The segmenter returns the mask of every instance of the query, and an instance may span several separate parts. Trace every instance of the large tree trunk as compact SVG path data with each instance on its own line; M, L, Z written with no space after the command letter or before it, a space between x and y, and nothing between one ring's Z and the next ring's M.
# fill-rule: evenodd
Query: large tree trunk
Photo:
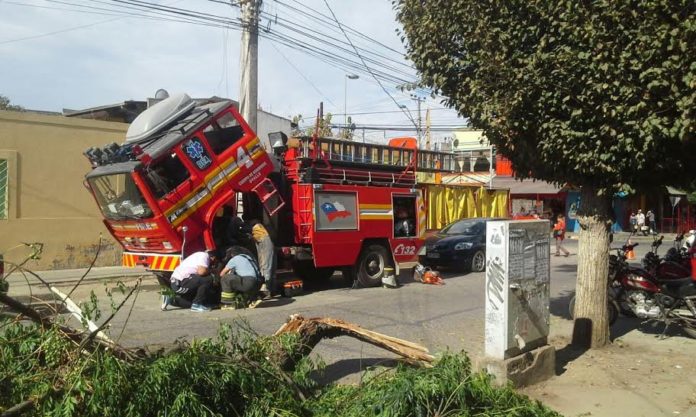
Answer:
M572 342L577 345L589 348L596 348L604 346L609 343L609 332L607 298L609 248L610 242L609 237L611 222L610 216L611 196L597 196L597 190L591 187L582 187L580 209L578 213L578 220L581 227L578 256L578 268L576 288L575 317Z

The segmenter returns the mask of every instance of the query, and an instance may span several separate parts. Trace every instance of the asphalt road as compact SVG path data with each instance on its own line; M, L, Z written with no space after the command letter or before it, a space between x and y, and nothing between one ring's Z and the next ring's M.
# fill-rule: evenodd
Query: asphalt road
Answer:
M409 271L402 271L401 280L403 286L397 289L376 288L354 289L344 287L338 273L325 288L290 299L283 298L266 301L255 309L225 311L217 310L205 313L176 309L160 312L159 288L154 278L146 278L129 315L130 303L111 321L110 336L129 346L136 346L171 343L180 337L188 339L214 336L221 323L231 323L237 320L246 320L256 332L268 335L278 329L291 314L300 314L306 317L332 317L355 323L372 330L425 345L433 352L466 350L473 359L480 357L483 351L484 285L485 278L483 273L444 272L445 286L426 285L410 280ZM327 373L332 380L357 378L361 369L395 357L390 353L347 337L322 341L312 353L320 356L328 366ZM551 257L551 315L567 317L567 301L575 286L577 266L577 241L566 242L571 257ZM77 302L87 299L91 290L100 297L103 314L108 316L109 304L104 295L106 287L113 286L102 281L88 281L75 291L72 297ZM638 260L648 248L644 244L637 252ZM123 282L131 286L135 278L126 277ZM45 290L34 287L35 294L45 294ZM14 285L15 291L22 292L21 285ZM59 284L66 288L70 289L70 284Z

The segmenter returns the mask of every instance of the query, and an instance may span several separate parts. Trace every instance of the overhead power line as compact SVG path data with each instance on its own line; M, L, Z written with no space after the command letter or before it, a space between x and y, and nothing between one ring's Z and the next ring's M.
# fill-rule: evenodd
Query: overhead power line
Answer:
M346 38L347 42L287 18L265 14L263 18L273 22L274 27L262 28L259 35L275 44L298 50L327 64L345 71L368 74L384 89L383 81L396 86L413 83L416 78L415 72L408 72L413 67L389 56L394 53L403 58L403 53L369 37L364 34L294 0L288 0L299 5L298 7L279 0L273 0L279 5L299 16L303 16L317 23L319 27L332 31L340 31ZM87 0L77 3L64 0L46 0L54 3L69 6L74 9L63 8L68 11L116 16L116 19L97 22L26 37L1 41L2 44L37 38L101 24L122 18L130 17L199 25L203 26L239 30L243 26L238 20L209 13L140 0ZM368 43L370 47L359 47L348 37L348 33ZM219 0L207 0L212 3L230 5L229 1Z
M353 44L350 38L342 27L340 23L335 14L331 8L327 0L324 0L324 2L340 29L341 29L347 40L355 50L355 52L358 56L362 62L365 67L375 79L379 84L382 89L402 111L412 122L418 131L419 129L415 122L408 112L403 108L401 106L396 100L386 89L381 82L370 68L365 62L365 61Z

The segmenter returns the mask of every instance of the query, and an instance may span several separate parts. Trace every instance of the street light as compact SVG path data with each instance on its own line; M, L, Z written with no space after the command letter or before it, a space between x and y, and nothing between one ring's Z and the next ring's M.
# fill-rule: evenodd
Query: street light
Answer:
M348 79L353 80L355 80L359 78L359 76L355 74L347 74L345 75L344 84L344 130L346 129L347 123L347 83Z

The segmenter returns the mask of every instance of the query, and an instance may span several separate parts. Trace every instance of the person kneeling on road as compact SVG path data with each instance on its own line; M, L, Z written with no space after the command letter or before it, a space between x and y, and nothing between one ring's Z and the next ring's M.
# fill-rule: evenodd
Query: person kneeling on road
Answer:
M261 274L260 269L253 257L249 255L247 250L239 246L233 246L227 250L227 259L229 259L220 274L221 275L220 282L222 291L221 296L221 300L222 308L235 308L237 305L237 299L239 295L244 297L244 303L249 302L248 307L253 309L262 301L256 298L263 283L263 278Z
M161 309L165 311L169 305L184 308L189 308L193 311L200 312L210 311L212 305L217 304L216 300L217 296L214 284L214 279L210 272L212 266L217 260L217 255L215 251L204 251L193 253L184 259L181 263L173 272L171 276L171 288L174 292L174 296L166 295L162 295L162 304Z

